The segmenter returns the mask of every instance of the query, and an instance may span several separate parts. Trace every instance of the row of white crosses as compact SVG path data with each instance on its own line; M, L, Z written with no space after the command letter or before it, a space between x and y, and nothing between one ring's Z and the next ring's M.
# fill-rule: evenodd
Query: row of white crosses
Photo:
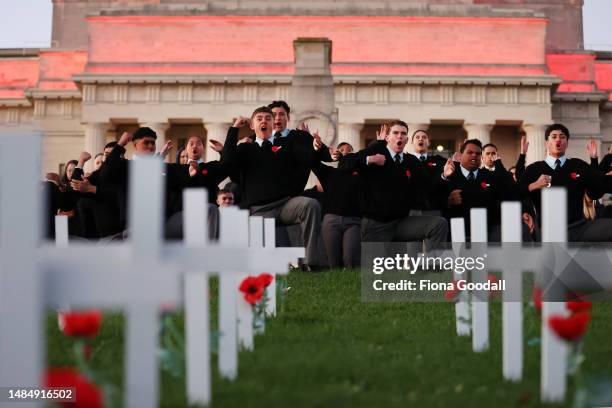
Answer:
M502 206L502 247L486 246L487 238L487 217L485 209L472 209L470 216L471 237L472 249L466 252L473 256L487 255L487 266L489 270L501 270L506 286L502 299L502 334L503 376L505 380L520 381L523 374L523 306L521 300L523 271L542 275L548 259L554 263L552 282L550 289L556 301L563 295L557 287L561 272L572 258L571 254L567 254L562 251L546 251L542 248L521 247L522 233L521 204L517 202L504 202ZM555 335L547 323L551 315L568 315L564 302L543 301L541 321L541 401L560 402L565 400L567 373L567 345ZM476 296L465 291L460 294L455 306L457 336L472 336L472 347L474 352L486 351L489 346L489 310L486 296L478 296L478 301L469 302ZM542 243L555 243L563 249L567 240L567 207L558 203L567 203L566 190L558 188L552 188L542 191ZM592 281L608 288L612 288L612 278L602 265L609 265L612 252L605 249L583 251L579 260L581 267L591 275ZM451 219L451 235L454 248L465 243L464 219L460 218ZM472 271L472 282L486 282L487 271ZM586 289L583 282L565 282L573 290ZM464 279L467 277L454 273L454 279Z
M265 220L265 234L262 219L252 219L250 230L248 213L234 208L222 209L220 219L220 243L208 243L206 230L207 196L204 190L186 191L184 197L184 242L166 243L162 240L163 189L162 162L154 158L132 162L130 170L129 242L105 245L85 244L67 244L66 219L58 219L56 245L41 245L41 218L42 198L36 165L22 166L22 152L27 151L32 163L39 163L40 135L21 135L16 138L0 139L0 255L0 386L40 386L44 357L43 313L46 307L89 307L124 310L126 314L125 387L125 406L154 407L158 405L158 368L156 360L159 322L158 315L162 307L185 304L187 395L190 403L209 404L211 400L208 293L208 276L219 275L219 372L230 380L237 377L238 344L252 349L252 333L246 327L252 320L252 314L238 295L239 278L245 273L285 273L290 262L304 255L304 248L275 248L274 220ZM275 313L275 297L271 296L269 311ZM20 168L20 178L16 179L11 172Z

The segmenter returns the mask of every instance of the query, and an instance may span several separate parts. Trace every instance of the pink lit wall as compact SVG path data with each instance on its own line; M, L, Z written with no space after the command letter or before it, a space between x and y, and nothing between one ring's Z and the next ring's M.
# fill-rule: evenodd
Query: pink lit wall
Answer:
M551 74L555 75L561 78L564 82L558 87L558 92L595 92L595 55L591 53L573 53L571 54L551 54L547 55L547 63Z
M39 88L49 90L77 90L75 83L71 79L73 75L82 73L87 62L87 51L41 51L40 56L40 79Z
M546 20L537 18L420 17L306 16L97 16L88 18L90 36L88 72L105 73L246 73L291 74L293 70L293 40L299 37L327 37L333 42L333 74L385 74L404 73L478 75L533 75L545 73L545 48Z
M15 58L9 58L5 59L0 59L0 99L15 98L24 98L24 89L36 86L39 76L39 64L37 59L31 58L25 58L21 59Z
M608 97L612 102L612 61L598 61L595 65L595 76L598 89L604 91L609 92Z

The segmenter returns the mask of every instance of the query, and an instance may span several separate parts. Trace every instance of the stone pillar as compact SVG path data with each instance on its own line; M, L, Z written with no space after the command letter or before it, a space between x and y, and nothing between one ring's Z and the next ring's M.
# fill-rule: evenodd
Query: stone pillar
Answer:
M362 145L360 132L364 125L359 123L339 123L339 131L338 144L345 142L351 144L355 152L365 147Z
M328 144L333 142L336 127L334 83L331 71L332 42L326 38L299 38L294 41L294 72L291 83L289 104L291 108L291 119L295 128L302 121L314 120L319 122L317 126L324 142Z
M93 159L97 153L102 153L106 142L106 135L109 128L109 123L86 123L85 127L84 150L90 153L93 158L87 162L85 166L85 171L89 171L93 170Z
M205 123L204 126L207 131L207 139L205 142L205 154L204 158L206 162L214 160L219 160L220 156L216 151L212 149L209 140L213 139L221 143L224 143L227 135L228 130L231 125L230 123Z
M491 142L490 134L491 128L492 130L493 125L487 124L465 124L464 127L467 132L468 139L477 139L481 141L483 145Z
M545 135L546 125L537 125L527 124L522 127L526 133L529 144L526 159L526 165L530 164L536 161L544 160L547 154L545 143Z
M138 124L141 127L148 127L152 129L156 133L157 137L156 142L156 152L160 152L164 146L166 142L166 138L165 134L170 125L166 122L146 122Z

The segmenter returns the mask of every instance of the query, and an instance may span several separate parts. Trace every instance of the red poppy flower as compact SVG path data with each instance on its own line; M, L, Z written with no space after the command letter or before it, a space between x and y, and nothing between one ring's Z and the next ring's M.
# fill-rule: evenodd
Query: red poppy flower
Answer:
M358 176L359 175L358 171L353 171L352 174L352 176Z
M575 172L571 172L573 173L570 173L570 177L575 180L581 176Z
M406 170L405 174L407 175L405 176L410 178L411 177L411 173L410 170Z
M430 167L432 167L436 166L436 163L432 162L428 162L427 165Z
M262 273L256 278L259 279L261 285L265 288L269 286L273 281L274 277L271 274L267 273Z
M587 312L590 311L590 310L592 306L592 302L588 301L570 301L566 302L566 308L573 313Z
M281 148L281 146L272 146L271 148L272 152L277 153Z
M554 315L550 317L548 323L551 329L555 332L558 337L568 341L577 341L585 334L591 317L590 313L586 312L579 312L567 317L559 315Z
M455 280L450 284L452 284L452 288L445 291L444 296L445 299L449 301L455 301L461 291L459 290L458 286L458 282L459 281Z
M250 276L242 281L239 287L239 290L244 293L244 298L249 304L254 305L262 298L264 288L260 279L256 277Z
M539 287L535 286L534 286L532 290L532 296L534 304L535 307L538 312L541 312L542 308L542 291Z
M91 310L89 311L70 311L58 312L58 324L61 331L67 336L86 337L93 337L97 335L101 326L102 316L102 312L98 310Z
M483 182L480 184L482 189L486 189L486 188L490 187L490 184L486 183L487 182Z
M85 377L72 368L51 368L45 373L44 386L48 388L60 388L69 387L75 389L74 396L77 402L63 402L61 406L80 408L100 408L104 406L103 401L103 395L101 391L95 384L91 382Z
M202 169L201 174L203 175L207 175L208 171L207 169Z

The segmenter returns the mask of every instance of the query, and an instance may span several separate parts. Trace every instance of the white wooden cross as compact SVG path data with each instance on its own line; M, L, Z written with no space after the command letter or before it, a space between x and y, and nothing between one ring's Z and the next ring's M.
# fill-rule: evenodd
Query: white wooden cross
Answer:
M506 290L503 294L502 316L503 342L503 375L506 380L517 381L522 378L523 362L522 293L522 272L534 272L536 276L542 276L546 263L546 249L553 262L552 276L543 276L548 280L549 290L564 283L572 290L589 289L589 282L585 283L584 275L579 279L559 281L561 272L573 257L590 276L591 281L608 288L612 287L612 276L600 266L605 262L609 262L611 253L609 249L584 251L578 254L577 250L564 252L567 239L567 208L558 204L568 202L565 189L552 188L542 191L542 240L544 244L553 243L560 246L560 251L551 246L541 248L520 246L522 231L521 204L513 202L502 203L502 248L489 246L486 250L488 256L487 265L490 270L502 270L502 279L506 281ZM544 300L541 321L542 344L541 361L541 400L548 402L559 402L565 399L567 377L567 345L555 335L547 323L551 315L567 315L565 302ZM475 316L473 323L474 336L473 341L474 346L478 343L475 339L477 331L484 331L485 326L483 318L479 321ZM477 214L471 213L472 224L486 224L486 214ZM560 288L553 295L553 299L558 299L564 289ZM473 255L483 254L481 249L475 252L471 251ZM458 328L461 322L457 319Z
M270 265L272 269L287 265L289 261L275 258L272 250L251 258L245 250L233 248L216 248L206 251L192 248L164 247L161 242L161 163L156 160L143 160L131 169L132 186L130 204L130 245L114 244L105 247L79 244L66 248L45 245L36 253L40 232L39 212L34 208L42 202L36 181L39 173L34 166L28 167L32 174L24 173L29 182L11 183L4 177L2 181L2 268L0 292L2 305L0 341L0 353L4 357L0 376L4 384L39 385L42 361L41 338L42 306L40 288L41 276L37 268L37 258L45 269L45 303L55 306L69 305L79 307L127 308L126 406L156 406L157 366L155 360L157 341L157 314L160 304L177 303L180 299L179 276L175 271L190 266L221 270L225 268L240 270L254 262L258 268ZM21 151L35 152L41 141L33 137L22 137L19 142L11 142L13 149L2 149L2 157L18 158ZM2 160L4 175L9 175L18 164L15 160ZM31 365L11 364L17 357L28 354ZM15 214L26 213L28 222L16 222ZM276 260L265 263L261 259Z
M0 140L0 363L0 386L36 387L40 385L44 357L43 346L43 326L40 266L34 254L41 240L41 217L42 213L40 175L40 135L26 135L16 137L3 136ZM19 178L15 176L15 169L19 169ZM24 163L24 154L27 154L28 161ZM29 406L37 406L41 404L33 403Z

